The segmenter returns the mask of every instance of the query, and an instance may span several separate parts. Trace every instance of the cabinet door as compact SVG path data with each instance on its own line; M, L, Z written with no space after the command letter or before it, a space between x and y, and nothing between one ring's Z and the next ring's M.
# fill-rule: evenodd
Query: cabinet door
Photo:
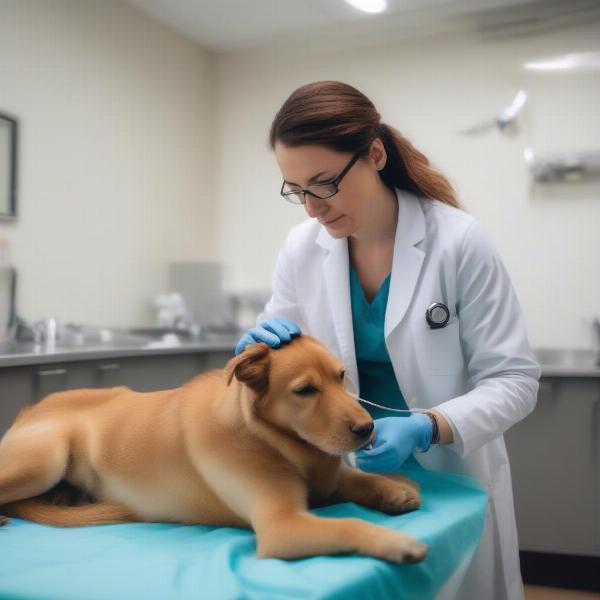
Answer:
M23 406L34 403L34 380L32 376L32 369L29 367L12 367L0 369L0 437L7 431L12 424L17 414Z
M102 361L96 364L96 374L98 382L98 387L103 388L109 388L124 385L121 368L121 361Z
M598 447L598 423L600 407L600 380L580 378L560 379L541 379L537 405L533 413L509 430L505 435L513 477L516 516L521 550L575 554L600 554L599 525L599 497L600 471Z
M233 356L233 352L217 351L192 354L173 354L156 356L134 357L118 360L119 369L112 374L119 379L115 385L125 385L137 391L144 392L154 391L179 387L194 377L210 369L223 368L229 359ZM105 372L105 376L111 374Z
M205 354L170 354L165 355L134 357L119 359L119 385L124 385L136 391L143 392L156 391L178 387L205 370Z

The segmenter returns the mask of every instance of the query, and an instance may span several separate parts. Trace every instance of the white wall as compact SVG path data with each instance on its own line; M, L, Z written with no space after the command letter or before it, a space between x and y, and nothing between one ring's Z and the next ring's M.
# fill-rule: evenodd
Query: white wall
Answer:
M564 53L600 49L600 28L597 24L553 33L501 41L485 41L475 35L456 35L322 54L316 45L222 55L218 57L219 141L218 193L221 225L219 238L222 258L231 266L231 284L243 288L268 287L277 252L290 226L306 218L302 208L287 204L277 195L282 181L274 156L267 148L267 134L277 110L294 88L311 81L330 79L345 81L359 88L375 103L384 121L398 128L449 177L466 208L485 225L505 261L526 314L530 340L535 347L589 347L592 343L591 318L600 314L600 181L531 187L522 156L524 148L530 146L537 154L553 151L600 148L600 72L548 74L533 73L522 68L525 62ZM520 87L527 91L530 99L518 135L509 137L496 130L479 138L462 137L457 131L494 115L498 109L510 101Z
M107 325L139 325L153 323L152 299L166 288L166 265L170 260L221 259L228 265L229 286L241 289L268 288L278 249L290 227L304 218L303 208L287 204L277 195L282 178L267 144L268 127L281 103L298 86L318 79L338 79L357 86L374 101L385 121L401 130L449 176L465 205L487 228L505 260L526 313L533 346L586 347L592 343L591 317L600 313L599 266L600 184L596 181L531 188L521 153L529 145L538 153L554 150L596 148L600 139L599 72L552 75L527 72L521 66L527 61L566 52L600 50L598 24L534 36L491 42L473 35L453 35L333 52L315 43L214 55L119 0L0 0L0 109L18 115L21 125L19 220L0 224L0 238L9 238L20 277L19 310L29 320L52 314L65 321ZM495 113L522 86L531 96L518 136L507 137L495 131L481 138L464 138L455 132Z
M66 321L123 326L150 323L154 317L151 301L166 285L166 264L171 260L214 259L217 239L213 167L213 61L209 52L122 2L112 0L0 0L0 109L14 114L20 119L19 216L15 223L0 223L0 236L10 240L13 261L19 269L18 309L29 320L52 314Z

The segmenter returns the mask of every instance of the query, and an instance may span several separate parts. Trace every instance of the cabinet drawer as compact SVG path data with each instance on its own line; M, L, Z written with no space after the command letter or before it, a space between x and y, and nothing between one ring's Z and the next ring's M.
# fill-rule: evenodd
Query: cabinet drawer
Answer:
M46 366L37 368L34 375L35 379L34 390L35 388L35 397L37 401L52 393L67 389L67 368L63 366Z
M34 383L33 370L30 366L0 369L0 438L4 433L10 427L19 411L24 406L33 402L34 394Z

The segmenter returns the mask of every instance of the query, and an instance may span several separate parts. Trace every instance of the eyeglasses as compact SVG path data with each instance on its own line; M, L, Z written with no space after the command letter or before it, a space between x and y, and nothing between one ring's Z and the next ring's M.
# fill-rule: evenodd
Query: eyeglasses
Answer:
M357 152L339 175L333 180L326 183L314 184L304 188L290 184L284 180L280 193L288 201L295 204L306 204L306 193L318 199L326 199L331 197L339 192L339 184L343 178L359 158L363 150Z

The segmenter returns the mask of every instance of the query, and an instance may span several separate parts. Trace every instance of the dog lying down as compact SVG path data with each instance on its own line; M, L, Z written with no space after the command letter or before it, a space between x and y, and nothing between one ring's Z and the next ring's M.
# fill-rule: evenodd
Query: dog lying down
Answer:
M257 556L286 559L343 553L357 553L399 563L420 561L426 555L426 546L407 535L354 518L322 518L310 513L307 508L350 501L394 516L418 508L420 500L417 484L401 476L366 473L342 463L341 455L370 444L375 435L372 417L345 391L343 365L313 337L303 335L275 350L263 343L250 345L221 370L207 371L176 389L141 394L126 388L70 390L51 394L37 404L23 408L0 442L0 513L59 527L126 522L175 522L253 528L257 537Z

